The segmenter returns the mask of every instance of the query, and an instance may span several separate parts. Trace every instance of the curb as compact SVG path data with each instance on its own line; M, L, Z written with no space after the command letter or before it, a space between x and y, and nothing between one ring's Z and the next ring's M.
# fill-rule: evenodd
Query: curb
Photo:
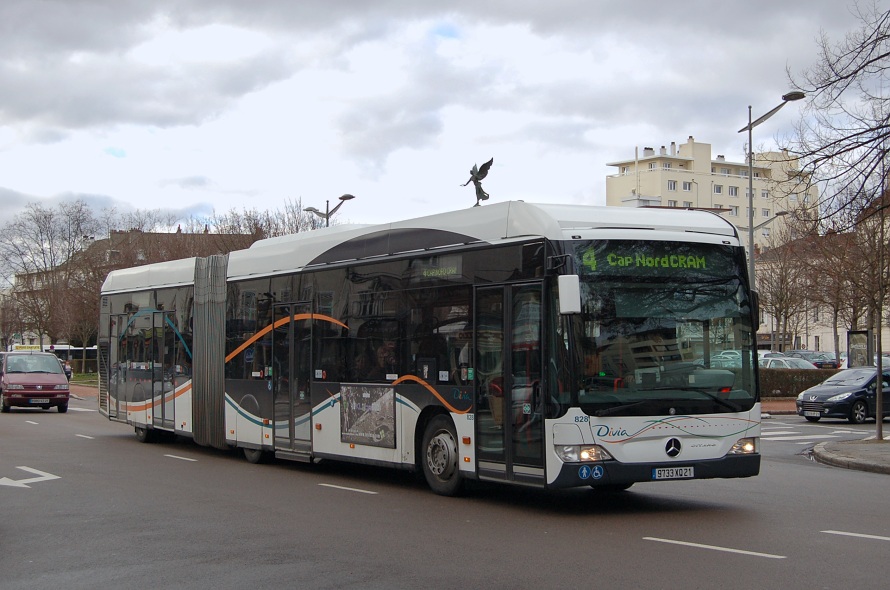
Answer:
M812 453L815 460L820 463L831 466L836 467L860 471L890 475L890 464L864 460L860 458L844 455L831 451L826 448L831 443L823 442L815 445Z

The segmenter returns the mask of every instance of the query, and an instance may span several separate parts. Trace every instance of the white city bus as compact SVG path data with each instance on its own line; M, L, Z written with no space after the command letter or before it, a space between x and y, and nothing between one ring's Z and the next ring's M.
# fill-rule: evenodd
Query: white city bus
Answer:
M581 486L620 491L637 482L754 476L759 472L760 409L754 335L756 304L748 285L744 252L735 228L717 215L701 211L550 205L508 202L381 225L342 225L262 241L229 255L187 259L111 272L102 287L99 346L101 411L112 420L129 423L144 442L161 430L193 438L199 445L240 449L254 463L270 456L301 461L332 459L422 471L435 493L455 495L467 479L499 481L550 488Z

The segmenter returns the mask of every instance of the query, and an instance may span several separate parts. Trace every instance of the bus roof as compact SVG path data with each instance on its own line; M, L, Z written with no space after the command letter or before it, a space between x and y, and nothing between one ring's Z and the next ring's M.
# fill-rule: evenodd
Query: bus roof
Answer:
M674 209L535 204L514 201L493 204L378 225L342 225L257 241L248 249L230 252L227 274L229 280L285 273L314 266L414 252L429 251L466 244L494 244L540 237L554 240L575 239L669 239L722 242L739 245L737 230L731 223L712 212ZM101 291L107 293L188 284L194 281L194 258L114 271L109 274Z

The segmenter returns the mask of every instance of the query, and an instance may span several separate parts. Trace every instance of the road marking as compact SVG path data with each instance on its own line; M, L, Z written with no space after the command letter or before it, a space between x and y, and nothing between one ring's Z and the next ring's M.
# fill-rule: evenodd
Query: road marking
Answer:
M331 488L360 493L372 495L376 495L379 493L373 491L347 487L330 484L320 483L319 486L327 487Z
M26 424L27 423L34 425L39 425L39 423L34 421L28 420L26 420Z
M192 458L190 458L179 456L169 454L165 454L164 456L170 458L172 458L185 461L193 462L197 462L199 460Z
M766 437L761 437L762 440L781 441L792 441L805 440L809 441L817 439L821 439L838 438L834 435L799 435L797 436L788 436Z
M822 531L822 533L856 537L877 540L886 541L890 541L890 537L881 536L849 532L829 530Z
M29 472L38 476L38 477L19 480L12 480L6 477L0 479L0 485L4 485L14 487L20 487L29 488L29 484L61 478L58 476L54 475L24 466L17 466L17 469Z
M774 431L766 432L762 432L762 438L767 437L785 435L797 435L800 431L792 430L790 431L787 430L783 431L772 432Z
M86 435L81 434L77 434L74 436L91 440L94 440L94 437Z
M712 550L753 556L774 559L785 559L785 556L749 551L724 547L687 542L660 538L648 537L643 537L644 540L647 540L659 542Z
M96 409L82 408L73 407L69 407L69 411L84 412L97 412L97 410Z

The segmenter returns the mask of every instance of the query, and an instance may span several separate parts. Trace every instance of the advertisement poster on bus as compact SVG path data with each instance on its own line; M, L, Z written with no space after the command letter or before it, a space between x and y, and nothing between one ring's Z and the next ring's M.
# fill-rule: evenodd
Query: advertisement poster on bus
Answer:
M393 386L347 385L343 384L341 388L341 442L395 449L395 398Z

